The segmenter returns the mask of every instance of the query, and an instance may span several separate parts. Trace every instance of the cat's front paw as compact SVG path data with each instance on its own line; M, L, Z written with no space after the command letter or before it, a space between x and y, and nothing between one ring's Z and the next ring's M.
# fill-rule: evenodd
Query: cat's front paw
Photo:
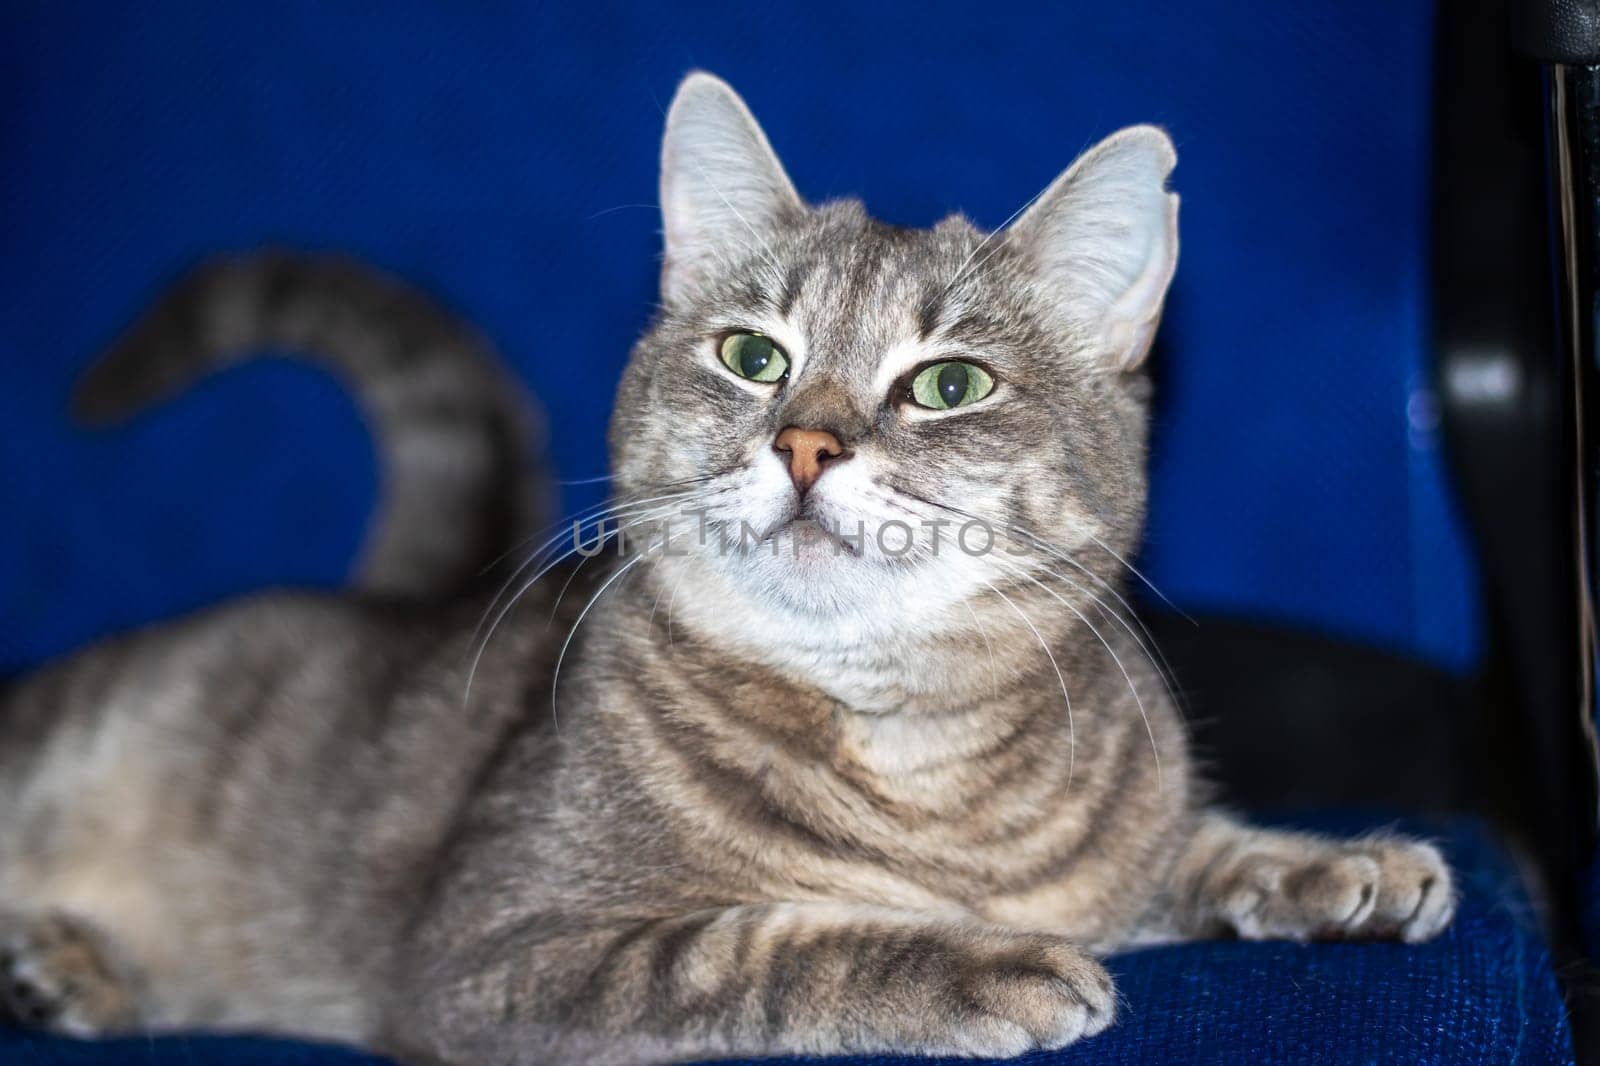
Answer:
M132 1026L138 1017L130 981L109 961L103 940L75 919L59 914L23 915L0 913L0 1016L22 1025L78 1037L89 1037Z
M1456 903L1452 876L1439 851L1430 844L1398 837L1376 836L1351 841L1328 841L1315 838L1294 838L1291 845L1245 850L1235 856L1217 888L1217 915L1240 936L1248 939L1395 938L1414 943L1435 938L1453 918Z
M1110 975L1101 964L1069 940L1044 934L1020 934L976 946L938 960L919 960L918 972L903 975L919 1008L906 1016L919 1018L919 1029L909 1042L925 1053L966 1055L982 1057L1011 1057L1031 1050L1059 1048L1108 1028L1115 1016L1115 991Z

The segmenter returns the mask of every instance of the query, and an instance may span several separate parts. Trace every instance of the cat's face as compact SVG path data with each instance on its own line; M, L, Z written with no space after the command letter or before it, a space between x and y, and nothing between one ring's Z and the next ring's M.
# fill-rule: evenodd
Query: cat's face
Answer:
M846 641L928 633L1036 577L1040 566L1073 574L1071 559L1103 575L1136 538L1143 511L1144 387L1135 368L1147 349L1174 262L1176 199L1161 188L1173 157L1165 136L1147 127L1128 131L1102 144L1046 191L1016 225L990 238L958 217L923 231L874 222L854 201L809 208L800 201L741 101L720 81L696 74L681 88L669 118L661 185L667 244L662 314L635 351L622 384L611 437L619 498L643 502L631 514L666 518L670 543L647 539L639 545L675 598L732 627L812 627Z

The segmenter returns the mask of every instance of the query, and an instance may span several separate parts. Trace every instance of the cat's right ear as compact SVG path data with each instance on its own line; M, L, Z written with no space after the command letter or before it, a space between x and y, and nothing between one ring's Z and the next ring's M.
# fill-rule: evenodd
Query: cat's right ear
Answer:
M724 81L705 72L693 72L680 84L668 113L661 158L660 193L665 247L661 291L665 303L678 302L705 282L721 266L747 259L779 222L804 210L804 205L744 101Z
M1166 180L1177 159L1170 137L1156 126L1133 126L1110 136L1086 152L1038 197L1010 231L1012 242L1026 254L1054 295L1055 303L1087 341L1103 364L1124 372L1136 368L1147 354L1161 315L1164 298L1175 271L1178 249L1178 196L1166 190Z

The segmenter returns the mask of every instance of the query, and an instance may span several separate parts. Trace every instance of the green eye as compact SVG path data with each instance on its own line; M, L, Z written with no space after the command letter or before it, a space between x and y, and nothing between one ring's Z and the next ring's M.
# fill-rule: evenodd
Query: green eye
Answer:
M987 396L994 388L993 378L982 369L971 363L952 361L935 364L920 371L912 381L912 397L919 406L935 410L944 410L969 405Z
M786 355L775 343L765 336L757 333L734 333L723 339L720 349L721 361L738 376L757 382L766 383L778 381L787 375L789 364Z

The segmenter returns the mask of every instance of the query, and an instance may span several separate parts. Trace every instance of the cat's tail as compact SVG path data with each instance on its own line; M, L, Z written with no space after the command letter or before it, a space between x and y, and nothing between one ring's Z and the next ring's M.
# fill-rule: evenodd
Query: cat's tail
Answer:
M71 403L74 417L86 424L105 425L126 419L146 406L174 395L210 371L272 351L302 356L330 370L351 389L378 441L381 498L354 579L359 589L383 595L435 596L461 589L522 535L544 524L550 491L542 461L542 428L530 400L500 363L487 340L420 292L348 258L268 251L209 261L179 281L79 380Z

